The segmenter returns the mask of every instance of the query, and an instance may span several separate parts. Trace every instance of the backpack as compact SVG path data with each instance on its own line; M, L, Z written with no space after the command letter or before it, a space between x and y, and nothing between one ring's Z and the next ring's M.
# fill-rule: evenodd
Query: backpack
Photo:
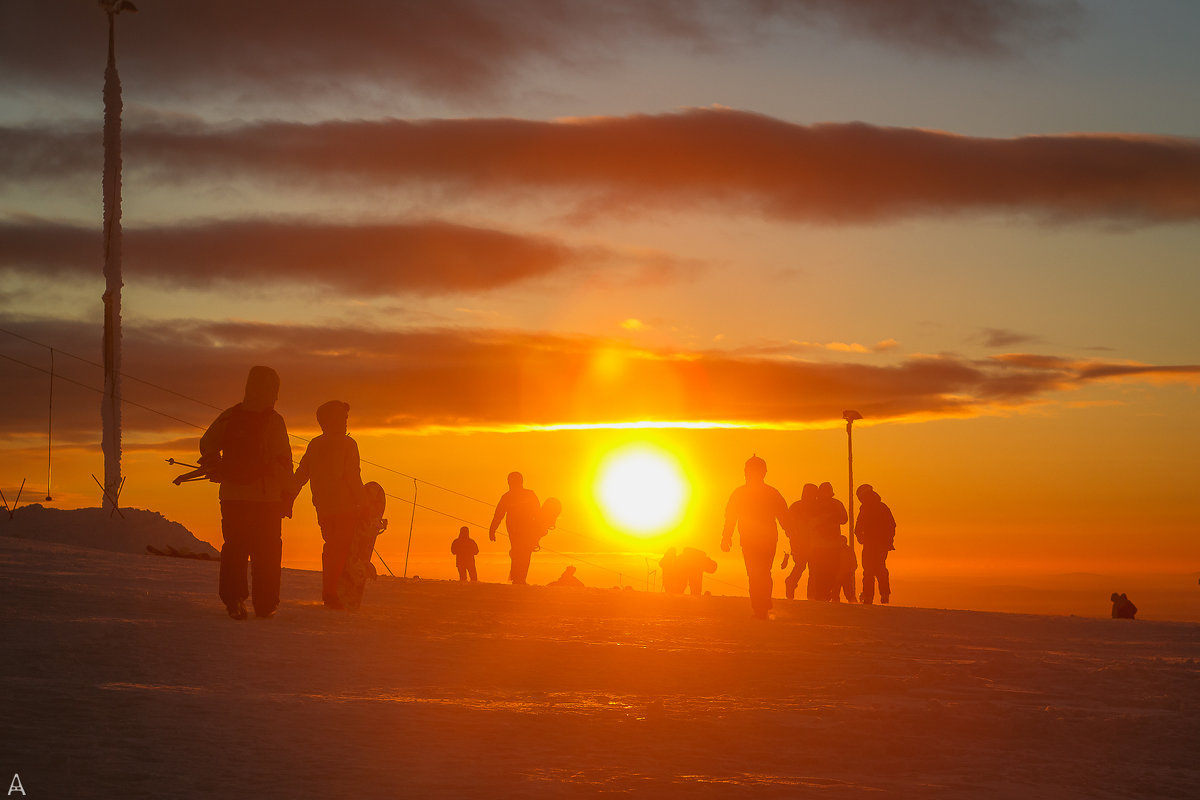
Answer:
M222 453L220 470L221 482L236 485L247 485L263 479L267 476L269 462L266 438L267 425L274 413L273 409L266 409L260 412L250 411L240 404L231 409L222 440Z

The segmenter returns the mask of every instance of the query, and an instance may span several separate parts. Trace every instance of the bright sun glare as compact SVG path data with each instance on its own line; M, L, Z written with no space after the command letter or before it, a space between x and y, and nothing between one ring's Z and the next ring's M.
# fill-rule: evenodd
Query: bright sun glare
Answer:
M689 495L688 483L676 459L664 450L649 445L639 444L623 447L608 454L599 467L594 489L600 509L610 523L626 532L640 536L652 536L666 531L677 525L682 517Z

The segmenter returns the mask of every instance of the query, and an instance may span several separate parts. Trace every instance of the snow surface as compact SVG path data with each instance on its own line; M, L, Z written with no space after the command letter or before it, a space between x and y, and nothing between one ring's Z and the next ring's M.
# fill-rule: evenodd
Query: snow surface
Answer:
M651 797L1192 798L1199 783L1200 625L783 601L771 622L752 621L746 598L669 596L616 589L579 589L384 578L369 585L361 613L327 612L319 603L319 573L284 570L282 607L272 620L230 621L216 595L218 563L99 551L0 536L0 593L5 611L0 676L7 695L0 731L5 769L19 775L29 797L355 797L574 797L612 793Z
M122 508L115 512L106 508L58 509L32 504L17 509L11 519L7 514L0 514L0 535L82 546L128 553L145 553L148 544L164 551L169 547L181 553L219 555L219 551L210 544L198 539L181 524L168 519L158 512L132 508Z

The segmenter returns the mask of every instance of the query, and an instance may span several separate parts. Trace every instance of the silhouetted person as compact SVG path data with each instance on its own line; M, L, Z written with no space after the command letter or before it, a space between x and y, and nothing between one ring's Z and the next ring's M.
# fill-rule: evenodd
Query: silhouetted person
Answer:
M841 526L849 520L844 505L835 497L832 485L826 481L818 487L812 506L809 563L810 575L807 590L808 599L831 601L839 598L839 573L844 567L843 545L845 541L841 533Z
M678 556L673 546L667 552L659 563L662 570L663 591L673 594L682 594L689 589L694 597L702 594L703 573L714 573L718 567L717 562L707 556L705 552L687 546Z
M747 572L753 616L766 620L772 605L772 572L778 538L777 523L787 524L787 505L779 491L765 483L767 467L764 460L754 455L745 464L744 471L746 482L732 493L727 504L721 546L722 551L730 552L734 527L739 529L742 551Z
M679 565L679 557L675 547L670 547L659 562L662 579L663 591L672 594L683 594L687 584L686 577Z
M679 554L678 567L685 578L685 586L694 597L702 595L702 583L704 573L715 573L718 566L716 561L708 557L706 553L695 548L687 547Z
M311 440L298 466L295 476L294 493L298 494L306 483L310 483L311 495L323 541L322 560L322 599L327 608L342 608L338 595L338 586L349 556L354 535L360 524L361 506L364 500L364 490L361 478L359 449L354 439L347 434L349 404L334 400L317 407L316 414L322 433Z
M515 584L526 584L531 556L546 528L542 519L540 503L535 493L523 486L523 477L518 471L508 475L509 490L500 498L489 528L489 541L496 541L496 532L501 520L505 518L510 544L510 581Z
M559 578L549 583L548 586L571 587L584 587L583 583L575 574L577 567L573 566L567 566Z
M817 486L810 483L803 486L801 499L792 504L788 513L788 523L784 528L789 541L793 566L792 570L785 579L785 592L787 599L793 599L800 580L809 563L814 521L815 505Z
M1112 610L1111 614L1113 619L1134 619L1138 609L1127 597L1125 593L1118 594L1114 592L1111 596L1112 606Z
M894 549L894 540L896 524L891 511L869 484L861 484L855 492L862 506L855 527L855 537L862 545L863 588L861 598L861 603L868 604L873 602L875 584L877 581L881 603L887 604L890 599L890 578L886 563L887 553Z
M219 593L232 619L246 619L245 600L251 597L251 581L247 581L247 560L251 571L253 608L258 617L270 617L278 607L282 551L281 518L290 515L293 476L290 444L284 420L274 409L280 386L279 375L270 367L256 366L249 370L243 401L221 413L200 438L200 465L207 470L210 479L220 483L219 495L223 541L219 573Z
M470 538L468 526L461 526L459 535L451 544L451 553L455 555L456 565L460 581L478 581L475 557L479 551L478 544Z

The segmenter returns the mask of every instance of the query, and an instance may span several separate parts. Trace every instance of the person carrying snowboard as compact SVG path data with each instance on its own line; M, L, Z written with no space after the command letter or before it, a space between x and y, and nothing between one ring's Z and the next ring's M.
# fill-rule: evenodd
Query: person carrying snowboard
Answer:
M547 528L543 525L541 517L541 506L536 494L523 486L523 476L518 472L511 472L507 478L509 489L498 501L493 518L489 526L489 541L496 542L496 532L501 521L505 519L510 542L510 581L515 584L526 584L531 555Z
M286 425L281 415L274 410L280 387L279 375L270 367L256 366L249 370L243 401L221 413L200 438L200 466L211 480L220 484L219 496L223 539L219 572L219 594L231 618L246 619L245 600L252 597L254 611L257 617L271 617L279 605L282 545L281 519L290 515L291 484L293 479L291 450ZM247 580L247 561L252 581Z
M322 561L322 598L326 607L337 609L343 605L338 596L338 584L350 552L352 540L358 524L364 491L360 468L360 458L357 442L347 434L349 404L334 400L322 404L315 412L322 434L311 440L295 474L293 496L298 495L305 483L311 483L311 494L323 540Z

